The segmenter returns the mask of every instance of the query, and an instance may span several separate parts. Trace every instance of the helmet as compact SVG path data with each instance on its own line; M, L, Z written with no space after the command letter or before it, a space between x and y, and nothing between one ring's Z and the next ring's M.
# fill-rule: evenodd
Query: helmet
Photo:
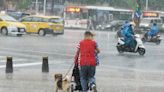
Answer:
M158 23L153 23L154 26L158 25L156 24Z
M129 23L126 19L125 23Z
M134 22L130 22L130 26L134 26L135 28L136 24Z

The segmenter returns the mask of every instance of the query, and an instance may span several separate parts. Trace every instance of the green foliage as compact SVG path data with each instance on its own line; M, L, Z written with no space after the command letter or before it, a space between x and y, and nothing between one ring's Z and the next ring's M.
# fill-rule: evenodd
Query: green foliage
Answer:
M21 1L17 2L17 8L20 9L24 9L28 7L31 3L32 0L19 0Z

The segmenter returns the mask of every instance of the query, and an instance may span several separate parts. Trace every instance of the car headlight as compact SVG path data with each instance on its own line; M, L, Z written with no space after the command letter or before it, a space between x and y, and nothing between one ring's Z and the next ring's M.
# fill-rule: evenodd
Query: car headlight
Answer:
M148 24L144 24L145 27L148 27L150 25Z
M110 25L105 26L109 28L112 26Z

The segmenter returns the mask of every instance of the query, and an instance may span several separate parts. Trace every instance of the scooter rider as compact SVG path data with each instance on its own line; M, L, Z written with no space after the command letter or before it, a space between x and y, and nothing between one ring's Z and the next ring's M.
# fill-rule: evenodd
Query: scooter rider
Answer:
M125 27L127 28L124 28L123 32L125 43L125 45L131 48L132 49L136 48L135 47L135 41L133 27L132 26L134 25L130 24L129 24Z
M128 21L124 21L126 22L122 25L120 31L119 29L117 33L118 37L124 37L124 30L127 29L125 28L129 26L129 22Z
M156 36L159 32L159 30L156 23L153 23L153 25L148 33L147 32L148 37L154 38L152 37Z

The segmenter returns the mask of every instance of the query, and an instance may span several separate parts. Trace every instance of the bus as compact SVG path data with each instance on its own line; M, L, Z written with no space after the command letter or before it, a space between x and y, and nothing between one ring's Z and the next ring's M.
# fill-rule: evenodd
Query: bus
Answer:
M132 19L133 12L132 10L122 9L117 9L112 7L108 7L92 6L67 6L65 9L64 17L65 19L65 27L70 28L78 28L87 29L89 24L89 23L93 23L92 24L94 28L95 30L96 28L96 26L101 25L107 24L114 20L127 20Z
M88 11L87 8L80 6L67 6L65 9L64 13L65 27L68 28L80 28L84 29L87 28L88 17L87 13L88 15Z

